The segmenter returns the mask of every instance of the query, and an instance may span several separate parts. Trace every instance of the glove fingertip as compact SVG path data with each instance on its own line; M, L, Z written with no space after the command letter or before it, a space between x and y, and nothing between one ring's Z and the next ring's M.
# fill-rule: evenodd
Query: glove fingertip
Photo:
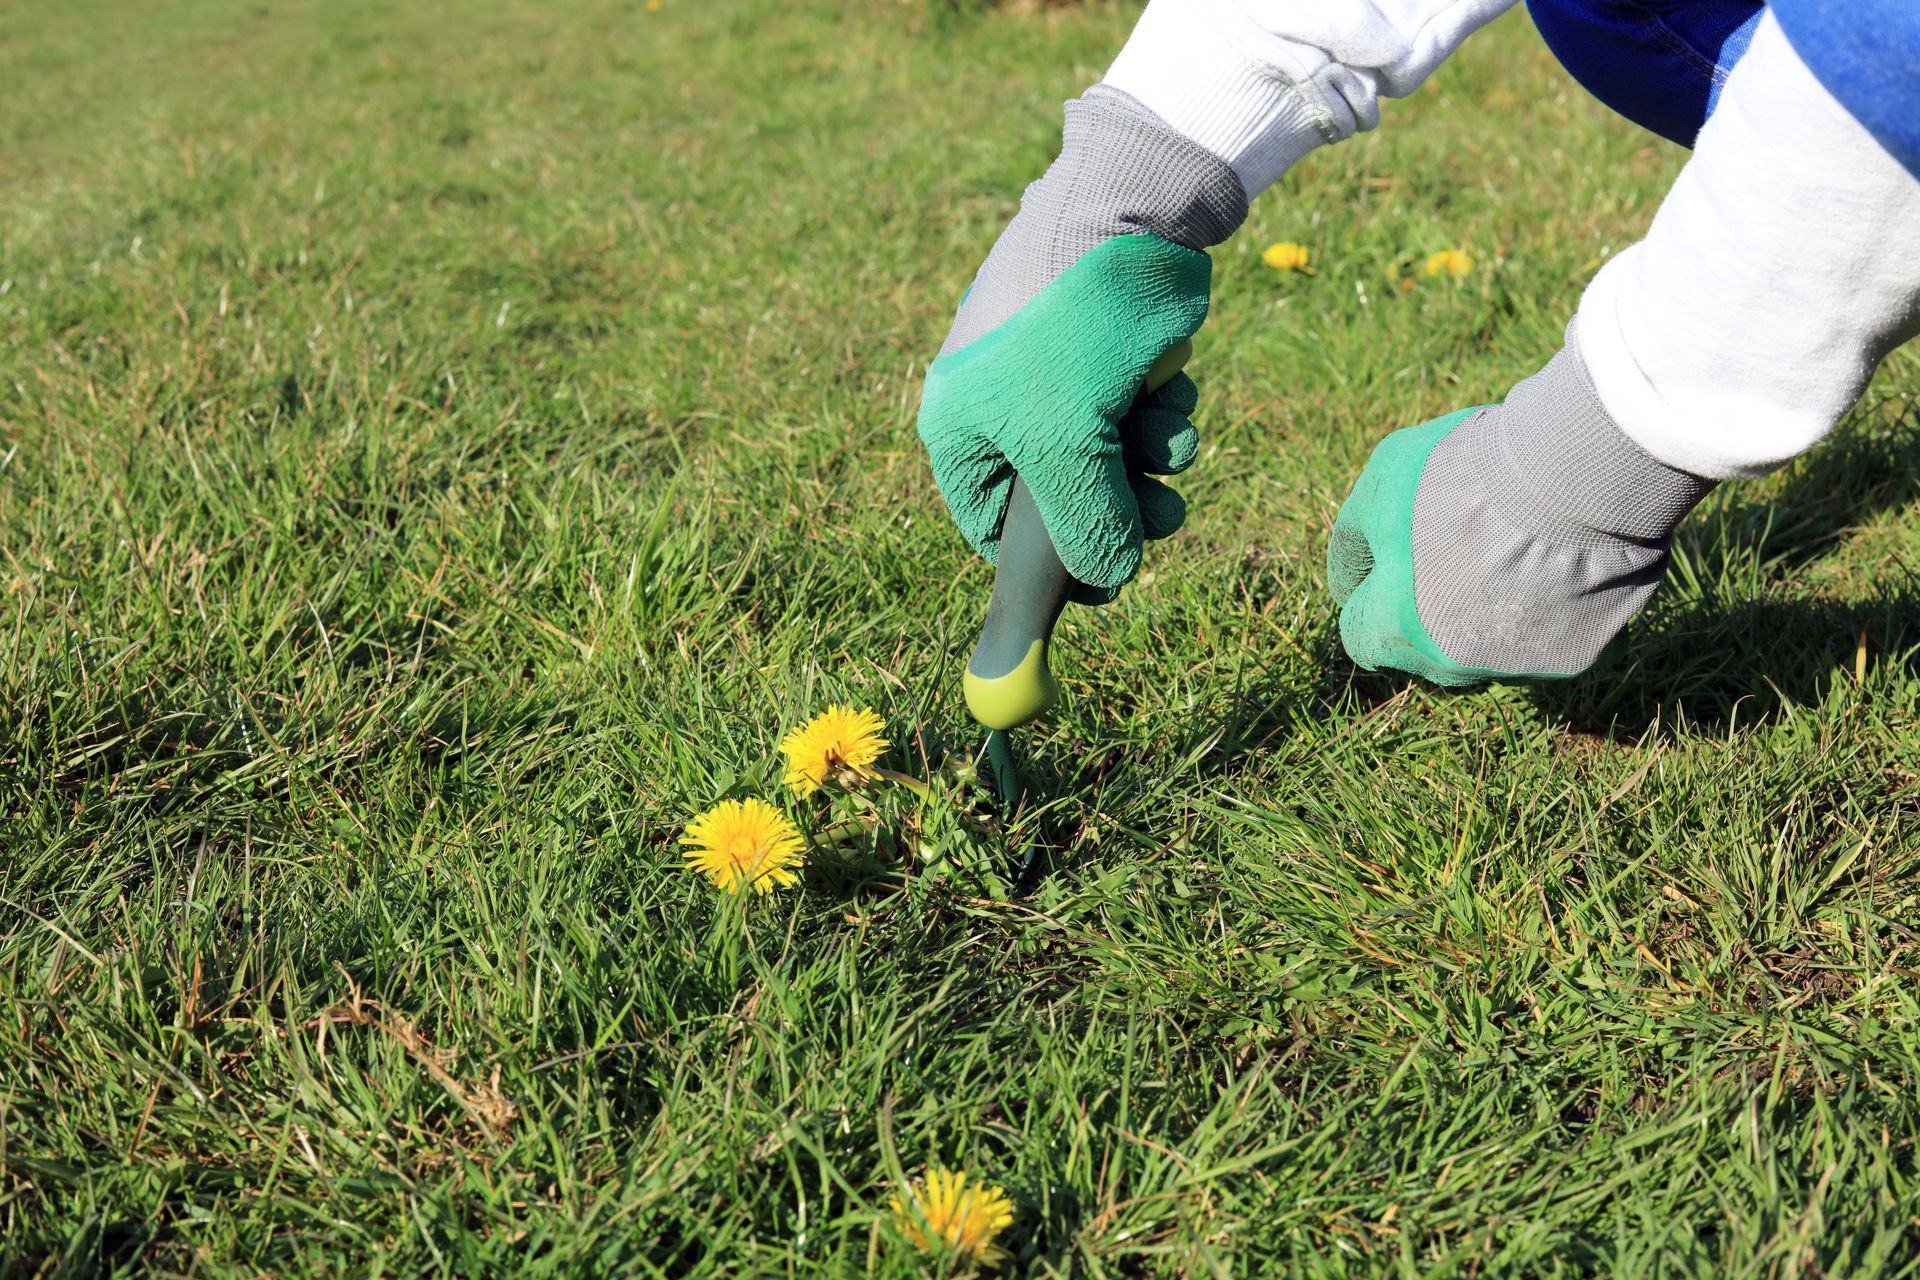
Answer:
M1187 512L1186 502L1177 491L1167 485L1147 476L1131 477L1131 483L1139 510L1143 536L1147 540L1159 540L1169 537L1184 524Z
M1190 468L1197 458L1200 435L1196 427L1188 420L1183 429L1175 431L1167 440L1166 474L1180 474Z
M990 562L996 562L1000 534L1012 488L1012 473L1003 463L983 458L935 458L934 477L954 522L970 545Z
M1015 459L1063 565L1076 580L1100 588L1116 589L1132 578L1140 563L1142 540L1140 514L1125 471L1121 443L1108 427L1109 436L1092 447L1048 457L1041 465L1024 467Z
M1124 452L1129 469L1161 475L1179 474L1191 467L1198 454L1199 433L1190 420L1170 410L1150 407L1134 411L1121 425Z
M1198 388L1193 379L1183 371L1176 374L1158 389L1141 398L1144 403L1185 416L1191 415L1198 406Z
M1069 593L1069 597L1073 602L1084 606L1099 607L1112 603L1122 593L1123 587L1096 587L1083 583L1077 583Z

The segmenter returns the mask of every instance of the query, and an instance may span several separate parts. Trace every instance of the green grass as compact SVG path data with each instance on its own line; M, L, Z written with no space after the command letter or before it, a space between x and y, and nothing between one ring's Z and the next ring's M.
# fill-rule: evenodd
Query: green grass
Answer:
M679 825L721 796L776 795L778 737L832 700L877 707L906 770L950 769L972 746L957 671L990 584L943 516L912 432L919 377L972 270L1057 141L1059 101L1097 77L1131 21L1127 10L639 1L14 5L0 56L0 1040L0 1271L7 1274L922 1275L885 1206L901 1177L942 1162L1005 1184L1018 1204L1011 1272L1037 1275L1890 1276L1920 1271L1920 512L1920 359L1899 353L1833 442L1768 481L1728 486L1697 515L1623 668L1558 689L1452 696L1357 675L1338 653L1320 560L1333 510L1385 431L1501 393L1545 358L1594 266L1640 233L1681 158L1583 99L1516 15L1483 35L1373 135L1307 160L1216 255L1217 304L1196 355L1206 433L1188 527L1114 608L1069 611L1057 650L1070 701L1022 745L1048 801L1046 874L1010 890L993 874L1004 834L887 793L860 838L817 850L806 886L733 908L679 867ZM1482 263L1467 279L1399 288L1411 261L1458 244ZM1257 253L1280 238L1312 247L1317 276L1276 276Z

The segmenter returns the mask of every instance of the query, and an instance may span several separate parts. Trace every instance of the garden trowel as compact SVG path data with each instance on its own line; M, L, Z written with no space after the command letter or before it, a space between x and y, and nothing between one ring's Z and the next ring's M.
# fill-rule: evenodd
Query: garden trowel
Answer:
M1001 530L994 587L984 624L964 672L964 694L969 711L987 730L984 747L993 788L1009 819L1020 809L1024 794L1009 737L1010 731L1038 718L1057 700L1059 689L1047 663L1052 631L1075 583L1060 559L1027 486L1016 475ZM1193 349L1185 339L1154 362L1142 383L1143 392L1156 390L1183 368ZM1022 874L1033 856L1031 845L1022 861Z

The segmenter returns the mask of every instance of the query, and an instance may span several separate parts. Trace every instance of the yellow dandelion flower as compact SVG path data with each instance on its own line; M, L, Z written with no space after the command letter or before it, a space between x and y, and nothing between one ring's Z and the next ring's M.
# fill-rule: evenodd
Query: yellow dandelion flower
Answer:
M1311 274L1310 252L1306 246L1292 242L1279 242L1268 246L1261 255L1263 263L1278 271L1296 272Z
M981 1183L969 1183L967 1173L929 1168L923 1180L909 1185L907 1198L893 1196L889 1204L903 1232L917 1246L928 1251L941 1246L989 1267L998 1266L1010 1257L1006 1250L994 1243L995 1237L1013 1222L1013 1204L1002 1187Z
M1456 278L1464 276L1473 268L1475 261L1466 251L1454 249L1448 249L1431 254L1424 260L1421 273L1429 277L1448 275Z
M784 782L800 797L808 796L825 783L833 770L843 767L863 776L870 776L870 768L891 745L880 733L884 723L872 709L855 710L850 707L832 706L787 735L778 748L788 757Z
M760 799L723 801L689 821L681 841L689 869L709 876L718 889L736 894L748 884L762 894L797 883L797 871L804 863L803 840L791 822L782 812Z

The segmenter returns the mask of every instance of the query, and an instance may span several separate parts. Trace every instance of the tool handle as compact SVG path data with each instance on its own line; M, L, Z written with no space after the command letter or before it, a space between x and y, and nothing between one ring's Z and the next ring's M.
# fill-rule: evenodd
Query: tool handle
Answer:
M1060 560L1027 485L1016 475L1001 529L994 588L983 627L967 665L963 681L967 706L976 719L989 729L1007 730L1029 722L1045 712L1058 697L1059 688L1047 665L1047 651L1054 626L1076 582ZM1155 391L1180 371L1192 353L1191 341L1184 339L1152 363L1142 383L1143 392Z
M1012 729L1037 717L1055 702L1059 689L1047 665L1047 649L1053 628L1075 583L1058 556L1027 486L1016 476L1001 531L994 588L980 636L969 659L964 678L966 702L975 719L990 729Z

